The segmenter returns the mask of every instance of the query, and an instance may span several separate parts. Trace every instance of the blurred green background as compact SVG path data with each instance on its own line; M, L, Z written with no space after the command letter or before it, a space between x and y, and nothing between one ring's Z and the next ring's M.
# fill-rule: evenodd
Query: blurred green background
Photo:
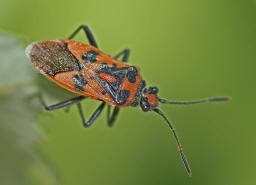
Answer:
M43 142L38 143L38 151L52 167L57 175L58 183L64 185L121 185L162 184L197 185L201 184L214 185L238 185L242 184L255 185L255 153L255 90L256 26L255 22L256 14L256 0L217 0L213 1L197 0L174 0L142 1L132 0L127 1L101 0L57 1L47 0L0 0L0 28L12 34L26 39L24 46L32 41L65 38L81 24L87 24L92 30L96 37L100 48L105 52L113 55L127 47L131 49L130 63L137 66L148 85L154 85L159 87L161 97L173 100L189 100L212 96L229 96L233 98L232 102L182 106L163 105L162 109L175 126L192 169L192 178L188 177L179 155L175 141L167 126L162 119L153 113L143 113L140 109L132 108L123 108L115 126L111 129L106 126L106 112L101 116L91 128L83 129L76 107L72 107L68 113L62 110L50 113L43 112L37 119L44 133ZM83 104L87 116L96 108L99 102L87 99ZM55 89L55 85L48 81L44 81L44 86L38 87L47 90ZM26 75L34 74L36 82L44 79L35 69ZM30 181L34 182L33 177L35 170L29 170L24 168ZM87 42L82 33L75 39ZM34 169L43 167L35 164ZM28 60L25 65L32 66ZM58 102L48 100L49 104Z

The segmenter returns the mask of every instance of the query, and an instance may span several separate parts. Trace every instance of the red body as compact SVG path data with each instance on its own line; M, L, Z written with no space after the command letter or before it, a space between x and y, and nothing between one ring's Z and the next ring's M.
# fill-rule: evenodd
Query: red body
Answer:
M37 69L48 78L62 87L71 91L85 96L89 96L93 99L103 100L108 103L119 107L128 106L134 106L138 105L139 97L144 86L144 82L135 66L132 66L126 63L118 61L109 55L107 55L98 49L90 45L71 40L52 40L46 41L32 43L27 49L26 52Z

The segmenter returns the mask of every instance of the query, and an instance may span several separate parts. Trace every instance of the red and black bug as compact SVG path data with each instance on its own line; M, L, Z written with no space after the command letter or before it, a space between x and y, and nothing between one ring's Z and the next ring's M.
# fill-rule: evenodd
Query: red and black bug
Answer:
M90 29L85 25L80 25L67 40L52 40L35 42L29 45L26 49L26 54L38 70L48 78L62 87L80 95L78 97L50 106L46 105L41 96L40 99L45 109L50 111L69 106L76 103L83 123L85 127L91 126L102 111L108 102L107 118L107 122L109 126L113 125L119 112L120 107L133 106L133 107L140 106L144 112L153 111L160 115L166 121L174 135L181 156L188 174L191 175L191 171L173 127L167 118L158 107L159 103L166 104L181 104L186 105L206 102L221 101L225 101L229 99L225 97L219 98L209 98L187 102L180 102L164 100L158 97L158 87L152 87L146 88L146 84L136 67L131 65L127 64L130 52L130 49L125 49L114 57L105 54L97 48L97 44ZM85 120L80 101L88 97L98 100L102 102L89 119L87 122ZM83 29L89 41L90 45L82 43L77 41L71 40L81 30ZM115 107L110 115L111 104ZM121 57L121 61L116 60Z

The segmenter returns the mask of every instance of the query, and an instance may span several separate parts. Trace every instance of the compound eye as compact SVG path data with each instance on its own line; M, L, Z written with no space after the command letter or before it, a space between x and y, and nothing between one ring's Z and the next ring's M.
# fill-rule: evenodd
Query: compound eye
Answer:
M141 103L141 107L144 112L146 112L150 110L150 104L148 102L148 98L147 97L143 97Z
M146 112L150 110L150 106L148 102L142 102L141 105L143 111Z

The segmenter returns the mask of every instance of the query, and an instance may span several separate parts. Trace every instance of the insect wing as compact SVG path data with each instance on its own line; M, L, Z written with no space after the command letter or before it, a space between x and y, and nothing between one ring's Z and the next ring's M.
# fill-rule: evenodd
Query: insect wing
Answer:
M109 65L115 66L118 65L123 65L118 62L113 63L114 59L111 57L106 55L99 51L95 51L93 47L89 45L78 42L73 41L57 40L51 40L47 41L37 42L33 43L26 48L26 54L30 59L34 65L40 72L59 85L64 88L71 91L82 95L89 96L95 99L100 99L109 103L115 104L115 100L117 89L118 91L117 85L114 85L113 80L113 76L107 75L103 75L99 76L101 70L103 70ZM95 54L101 53L101 60L97 61ZM78 53L83 53L79 58ZM69 48L70 45L76 48Z

